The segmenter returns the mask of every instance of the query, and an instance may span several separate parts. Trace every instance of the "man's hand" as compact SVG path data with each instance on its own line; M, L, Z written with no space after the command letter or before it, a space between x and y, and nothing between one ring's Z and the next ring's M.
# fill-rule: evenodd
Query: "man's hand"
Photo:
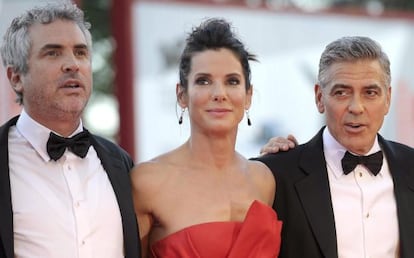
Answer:
M281 137L273 137L262 147L260 151L260 155L264 155L270 153L276 153L280 151L287 151L290 149L294 148L298 143L296 139L293 135L288 135L287 138Z

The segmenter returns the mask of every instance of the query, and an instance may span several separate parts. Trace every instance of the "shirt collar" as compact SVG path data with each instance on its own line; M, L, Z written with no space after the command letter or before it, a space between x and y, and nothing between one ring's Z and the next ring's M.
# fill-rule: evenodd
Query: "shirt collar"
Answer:
M42 158L46 162L50 160L50 158L47 152L46 146L51 130L48 128L42 125L30 117L24 109L23 109L16 123L16 128L21 135L27 140L38 153ZM84 130L83 129L82 121L80 121L78 128L70 135L72 136ZM55 133L59 135L58 133L54 132Z
M325 158L327 163L331 168L336 177L343 175L342 164L341 166L341 161L347 149L338 142L332 135L326 126L323 133L323 142L324 152ZM371 149L366 155L369 155L378 151L381 150L378 141L378 136L376 136L374 143Z

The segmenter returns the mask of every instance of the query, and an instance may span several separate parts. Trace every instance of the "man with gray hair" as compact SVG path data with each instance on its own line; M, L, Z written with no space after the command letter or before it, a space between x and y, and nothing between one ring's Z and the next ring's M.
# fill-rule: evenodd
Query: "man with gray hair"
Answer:
M343 258L368 257L414 257L414 247L411 242L414 236L414 150L406 145L386 140L378 133L389 110L391 98L391 83L390 62L378 43L367 37L343 37L327 45L320 59L318 81L314 88L316 105L319 112L324 114L326 125L311 140L288 151L263 155L256 159L263 162L273 171L277 181L277 188L274 207L283 223L281 252L279 257L309 258L324 257L328 258L339 257ZM274 138L261 150L268 153L286 149L285 142ZM291 136L289 145L296 141Z
M132 199L129 172L133 165L133 161L128 154L114 143L89 133L83 126L81 116L91 94L92 86L91 51L92 40L89 30L90 24L85 22L83 12L73 4L61 2L31 9L14 19L5 34L1 47L1 55L10 84L17 95L17 100L23 107L22 113L0 127L0 258L25 257L84 257L109 258L122 257L135 258L140 256L138 229Z

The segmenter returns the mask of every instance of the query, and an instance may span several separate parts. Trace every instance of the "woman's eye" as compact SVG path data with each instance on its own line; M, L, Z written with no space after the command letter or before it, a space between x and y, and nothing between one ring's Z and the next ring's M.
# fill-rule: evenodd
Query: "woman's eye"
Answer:
M240 80L235 78L231 79L229 79L228 84L231 85L239 85L240 84Z
M207 85L209 84L209 80L205 78L199 78L195 81L197 85Z

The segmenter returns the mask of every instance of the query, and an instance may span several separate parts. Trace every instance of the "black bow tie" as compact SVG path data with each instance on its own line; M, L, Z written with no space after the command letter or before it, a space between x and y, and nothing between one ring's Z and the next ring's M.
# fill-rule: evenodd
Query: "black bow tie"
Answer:
M47 143L47 151L51 159L57 161L64 153L67 148L79 157L84 158L86 155L90 146L89 131L85 130L77 134L70 138L65 138L57 135L51 132Z
M366 156L356 156L347 151L342 159L342 166L343 170L346 175L350 173L359 164L361 164L368 168L375 176L378 174L382 166L383 159L383 155L382 151L379 151L373 154Z

